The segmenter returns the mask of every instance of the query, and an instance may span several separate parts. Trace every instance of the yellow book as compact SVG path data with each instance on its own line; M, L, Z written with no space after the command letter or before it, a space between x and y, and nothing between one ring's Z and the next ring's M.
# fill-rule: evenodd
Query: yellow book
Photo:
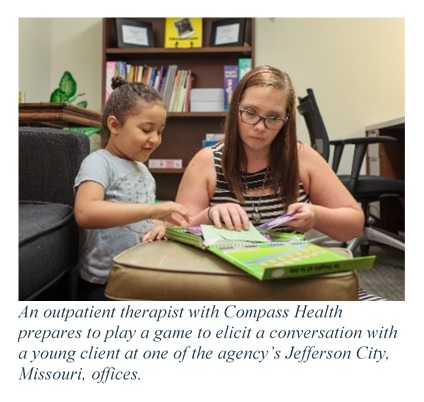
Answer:
M164 48L191 48L202 47L202 18L166 18L165 25L165 39Z

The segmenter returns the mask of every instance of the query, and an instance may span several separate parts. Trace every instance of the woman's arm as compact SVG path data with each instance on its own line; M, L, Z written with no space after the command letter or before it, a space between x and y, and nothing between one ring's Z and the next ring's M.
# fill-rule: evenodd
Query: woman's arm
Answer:
M209 224L211 223L208 217L209 202L213 194L216 184L216 174L214 166L213 154L211 148L203 148L194 156L186 168L179 186L175 201L185 206L192 216L191 224L195 226L202 224ZM179 223L183 226L183 222Z
M301 144L299 148L299 161L300 175L306 191L309 195L311 201L311 205L298 203L290 205L287 213L292 213L296 212L296 218L286 223L288 226L296 230L306 231L313 228L339 241L347 241L360 235L363 229L364 223L364 215L360 206L351 194L341 182L328 163L314 150L309 146L305 144Z
M215 191L217 179L213 155L211 148L203 148L192 159L186 169L179 187L176 199L176 202L186 206L192 217L190 224L194 226L202 224L213 224L220 229L224 224L227 229L236 230L247 229L249 226L249 221L246 213L241 206L235 203L226 203L214 205L209 211L210 201ZM182 221L179 225L183 226L185 225Z

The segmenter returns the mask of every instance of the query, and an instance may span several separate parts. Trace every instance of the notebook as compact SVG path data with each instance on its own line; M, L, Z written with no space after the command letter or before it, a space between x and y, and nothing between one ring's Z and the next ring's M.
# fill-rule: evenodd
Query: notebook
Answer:
M198 227L167 227L166 234L168 240L181 242L210 252L227 261L261 281L317 275L354 270L371 269L374 263L376 256L369 256L350 258L332 249L314 244L305 240L303 235L284 232L280 232L267 229L256 229L252 224L249 230L240 232L217 228L213 225L202 225Z

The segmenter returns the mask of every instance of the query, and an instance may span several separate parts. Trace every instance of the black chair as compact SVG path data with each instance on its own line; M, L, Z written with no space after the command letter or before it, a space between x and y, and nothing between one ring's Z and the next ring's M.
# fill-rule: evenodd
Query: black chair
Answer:
M77 300L77 267L84 231L76 224L73 211L74 195L73 184L82 161L89 153L89 138L83 134L45 127L19 127L19 300Z
M365 215L365 225L362 235L358 238L354 239L347 244L347 248L353 252L360 245L362 255L368 255L370 242L381 243L405 251L404 239L396 234L385 231L374 226L378 219L370 213L370 203L380 201L386 197L405 197L405 180L394 179L375 175L361 175L360 171L366 155L368 145L372 144L396 141L394 137L384 136L363 137L338 140L330 140L312 89L307 89L307 96L298 98L298 111L304 117L312 147L328 162L330 158L330 146L334 147L332 159L332 169L337 173L345 145L354 145L354 151L350 175L338 175L342 182L361 205Z

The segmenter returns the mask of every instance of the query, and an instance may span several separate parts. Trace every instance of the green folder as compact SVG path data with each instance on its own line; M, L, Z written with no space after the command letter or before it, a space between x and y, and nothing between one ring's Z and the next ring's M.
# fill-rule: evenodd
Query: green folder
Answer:
M317 245L304 240L303 236L290 233L267 231L259 231L255 228L239 232L216 228L212 225L201 225L201 235L198 227L195 232L192 228L170 227L166 228L166 235L169 240L185 243L212 253L241 269L260 280L271 280L318 275L355 270L370 269L374 264L375 256L356 257L351 258L340 253L333 249Z

